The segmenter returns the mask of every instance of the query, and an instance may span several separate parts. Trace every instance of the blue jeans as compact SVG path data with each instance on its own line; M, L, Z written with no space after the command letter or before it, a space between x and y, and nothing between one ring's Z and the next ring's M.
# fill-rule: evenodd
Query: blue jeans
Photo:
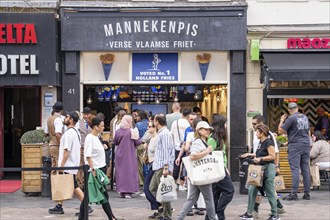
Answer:
M151 164L144 164L144 162L142 167L143 171L143 175L144 179L145 179L149 171L152 167L151 168Z
M145 178L144 185L144 192L148 201L149 201L151 206L151 210L158 210L158 209L161 205L158 201L157 203L155 196L150 192L149 188L152 177L154 173L154 171L152 169L152 164L148 164L149 166L149 170Z

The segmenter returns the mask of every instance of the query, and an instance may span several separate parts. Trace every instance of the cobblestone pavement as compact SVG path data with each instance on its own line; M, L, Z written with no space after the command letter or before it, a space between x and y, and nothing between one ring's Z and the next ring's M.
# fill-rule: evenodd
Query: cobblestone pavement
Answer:
M37 220L42 219L52 219L69 220L78 219L73 214L77 212L80 203L77 198L65 202L63 207L66 214L60 215L52 215L48 214L48 208L54 207L54 203L47 197L39 197L27 196L19 190L14 193L10 193L0 194L0 220L33 219ZM282 220L298 220L302 219L309 220L330 220L330 197L329 186L324 183L319 190L311 192L311 201L302 200L291 202L287 201L283 201L283 203L286 213L280 216ZM145 197L141 197L139 194L135 194L132 199L123 199L119 198L119 194L114 191L109 191L110 199L110 203L116 216L129 220L143 220L153 213L150 209L149 204ZM234 198L226 210L226 216L228 220L233 219L239 219L237 215L242 214L246 211L247 203L247 195L239 195L238 183L234 183L236 191ZM176 209L173 214L173 219L175 219L186 198L186 192L178 191L178 200L171 205ZM94 211L89 218L91 220L105 220L106 216L101 206L93 205ZM259 210L260 219L267 219L270 208L267 200L265 197L260 206ZM194 216L185 218L188 220L203 220L205 216ZM300 193L298 198L302 198L302 193ZM281 194L284 196L287 194Z

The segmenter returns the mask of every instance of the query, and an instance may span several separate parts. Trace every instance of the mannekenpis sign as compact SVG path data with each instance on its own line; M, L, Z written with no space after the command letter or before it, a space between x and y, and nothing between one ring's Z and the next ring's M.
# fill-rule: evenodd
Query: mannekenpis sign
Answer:
M207 12L200 13L198 17L193 13L180 12L176 13L179 16L170 16L165 13L154 15L150 14L144 15L134 16L119 14L106 13L102 12L90 14L86 12L73 13L65 11L61 20L62 38L62 50L75 51L146 51L150 50L171 51L217 50L246 50L246 19L233 16L209 16Z

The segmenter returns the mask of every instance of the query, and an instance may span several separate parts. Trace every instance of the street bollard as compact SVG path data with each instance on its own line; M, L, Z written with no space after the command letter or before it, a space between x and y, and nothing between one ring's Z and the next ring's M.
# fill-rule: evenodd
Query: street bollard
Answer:
M83 165L82 170L83 168L84 176L84 205L83 203L84 207L84 213L85 219L83 220L88 220L88 191L88 172L89 166L87 165Z

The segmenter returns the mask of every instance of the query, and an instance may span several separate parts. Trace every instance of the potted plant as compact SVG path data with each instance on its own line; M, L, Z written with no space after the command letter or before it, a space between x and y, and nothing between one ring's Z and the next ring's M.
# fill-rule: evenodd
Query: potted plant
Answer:
M42 156L49 156L49 148L45 136L45 132L42 130L32 130L24 133L21 138L20 142L22 146L22 167L42 167ZM22 192L27 193L41 193L42 184L41 177L41 171L22 171Z
M202 79L205 80L209 65L209 64L211 60L211 54L207 53L202 53L204 54L198 54L196 57L197 60L199 64L199 66L201 73Z
M110 74L113 62L115 61L115 55L113 54L103 54L105 55L100 55L100 60L102 64L105 78L107 81Z
M280 136L277 137L276 140L278 143L278 144L280 147L285 146L287 145L288 141L287 137L285 136L280 135Z

